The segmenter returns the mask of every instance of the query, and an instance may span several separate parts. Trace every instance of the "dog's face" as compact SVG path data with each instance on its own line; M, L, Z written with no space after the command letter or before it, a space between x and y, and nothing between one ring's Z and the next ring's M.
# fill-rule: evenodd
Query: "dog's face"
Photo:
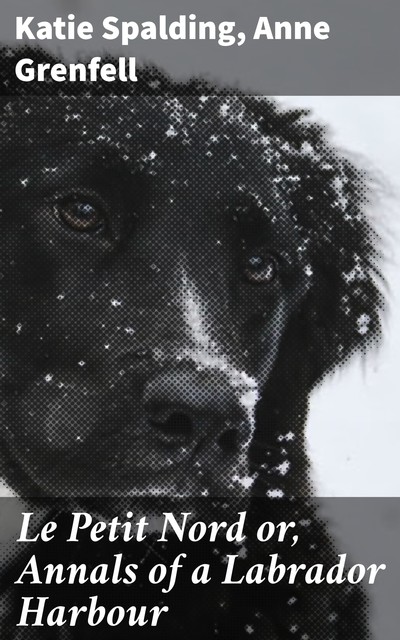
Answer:
M240 495L250 490L260 470L250 462L250 447L270 426L257 420L257 411L279 363L293 321L311 326L314 341L339 312L353 330L329 336L336 353L309 375L316 379L335 359L340 360L376 323L370 302L372 287L355 248L344 254L338 246L336 265L330 239L333 218L349 214L347 233L355 233L358 211L340 170L326 152L285 138L285 125L267 135L256 116L239 98L210 97L172 98L155 97L23 99L4 106L0 230L1 254L1 302L2 406L6 448L21 470L44 493L62 495ZM342 268L341 291L333 274ZM352 294L357 286L365 298L357 301ZM322 300L320 314L312 301ZM306 333L303 348L311 352ZM327 228L318 238L322 222Z

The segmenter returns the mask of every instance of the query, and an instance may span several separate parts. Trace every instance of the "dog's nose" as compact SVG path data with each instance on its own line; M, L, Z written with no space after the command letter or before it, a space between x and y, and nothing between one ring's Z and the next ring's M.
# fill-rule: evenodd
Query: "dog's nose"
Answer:
M200 372L173 372L159 375L147 384L144 394L144 403L148 424L159 440L167 444L176 445L189 442L195 445L205 442L215 446L227 453L236 451L240 441L239 427L232 426L241 423L236 406L234 391L225 380Z

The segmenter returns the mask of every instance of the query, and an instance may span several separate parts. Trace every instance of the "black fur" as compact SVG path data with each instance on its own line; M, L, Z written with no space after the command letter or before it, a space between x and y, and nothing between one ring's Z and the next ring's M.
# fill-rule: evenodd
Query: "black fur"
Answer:
M140 71L138 84L21 85L14 82L12 70L17 54L5 51L2 60L0 267L1 277L1 356L4 474L11 486L24 495L148 495L154 487L166 496L193 495L290 497L312 494L303 435L309 394L322 378L357 352L364 353L378 339L380 307L377 237L367 218L371 195L370 177L346 155L332 147L323 128L302 111L281 109L274 101L195 80L177 84L154 68ZM320 625L317 638L339 638ZM362 624L349 638L366 638ZM96 221L83 230L78 216ZM255 423L248 407L254 397ZM29 53L39 61L41 53Z

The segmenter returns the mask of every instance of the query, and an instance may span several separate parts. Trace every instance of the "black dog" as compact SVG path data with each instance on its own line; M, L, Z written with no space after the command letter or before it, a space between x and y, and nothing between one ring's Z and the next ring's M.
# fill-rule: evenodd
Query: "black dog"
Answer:
M327 141L322 127L310 121L302 111L280 109L272 100L223 90L202 82L174 83L154 69L144 70L126 97L127 87L69 86L61 92L59 85L16 86L10 70L15 60L9 53L3 57L1 137L1 365L4 472L7 481L23 495L122 496L295 496L311 494L303 435L309 393L322 378L357 351L365 352L379 334L380 293L377 287L376 239L365 214L369 198L369 177Z

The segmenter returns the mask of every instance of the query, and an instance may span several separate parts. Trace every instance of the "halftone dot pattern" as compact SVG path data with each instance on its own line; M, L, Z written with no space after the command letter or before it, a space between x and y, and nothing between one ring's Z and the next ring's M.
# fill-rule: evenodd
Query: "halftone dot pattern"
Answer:
M358 352L364 354L378 339L381 306L378 237L366 218L373 190L371 178L344 153L333 148L323 128L301 110L284 110L270 98L249 95L196 80L176 84L156 69L142 70L139 84L17 84L11 70L22 51L3 50L1 66L1 136L0 273L3 472L8 482L23 496L210 498L263 497L272 500L312 495L303 434L309 393L326 375ZM359 617L355 632L346 631L327 590L299 613L289 596L281 622L274 622L267 637L260 630L255 637L315 639L367 638ZM251 636L255 622L249 622L239 637ZM48 61L45 53L29 51L33 60ZM318 541L327 540L327 532L318 526ZM342 588L341 597L349 603L354 596ZM362 614L362 595L357 589L358 611Z

